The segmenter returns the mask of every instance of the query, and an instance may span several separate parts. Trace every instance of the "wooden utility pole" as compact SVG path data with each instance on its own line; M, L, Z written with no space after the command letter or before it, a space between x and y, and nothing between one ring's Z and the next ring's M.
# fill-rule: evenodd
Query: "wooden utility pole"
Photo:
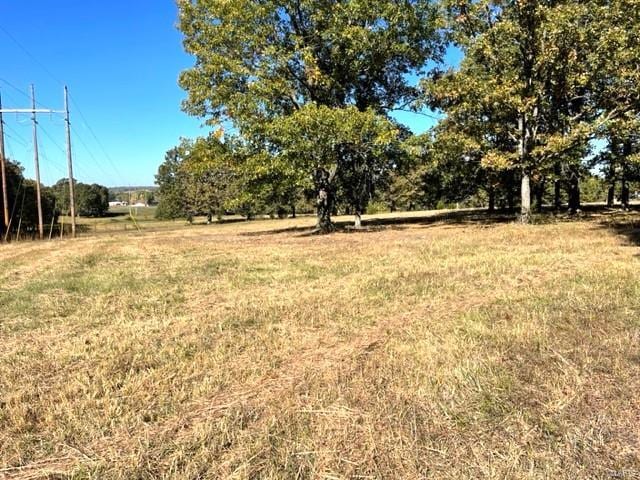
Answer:
M3 223L4 229L0 230L8 230L9 222L9 214L8 195L6 173L6 162L4 140L4 127L2 109L2 99L0 94L0 170L2 194L3 212Z
M72 230L72 237L76 238L76 212L73 171L70 124L70 119L68 99L68 89L66 85L64 88L64 103L65 113L66 135L67 155L70 199L70 210Z
M34 85L32 83L31 88L32 110L33 134L34 159L36 182L36 197L38 216L38 228L40 241L44 238L44 233L43 216L41 198L40 172L39 165L39 157L37 135L37 129L36 106Z

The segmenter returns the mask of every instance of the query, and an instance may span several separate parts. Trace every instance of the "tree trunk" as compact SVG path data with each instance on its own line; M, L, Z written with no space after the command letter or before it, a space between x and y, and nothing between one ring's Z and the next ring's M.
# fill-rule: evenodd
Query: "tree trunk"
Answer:
M554 210L558 211L562 208L561 189L562 185L560 175L561 177L561 166L558 162L554 166L554 172L555 176L554 183Z
M529 133L527 127L526 115L522 114L518 121L518 125L520 134L519 151L518 151L522 168L521 191L521 203L520 222L526 224L530 223L531 217L531 199L530 174L528 170L529 156L528 147Z
M507 195L507 208L509 212L514 212L515 210L515 194L514 190L511 185L509 185Z
M331 175L324 169L318 169L316 173L317 203L317 223L315 231L316 233L325 234L333 232L335 230L335 226L331 220L331 215L333 208L333 196L331 190Z
M611 184L608 189L607 196L607 207L611 208L612 207L614 206L615 194L615 185Z
M544 195L545 191L546 183L546 179L544 178L536 185L535 194L536 202L535 207L537 212L542 212L543 208Z
M296 209L295 204L292 204L291 207L292 214L292 218L296 219Z
M490 186L488 192L488 212L493 213L495 210L495 203L496 197L495 188L494 186Z
M356 210L354 218L354 228L356 229L360 229L362 228L361 219L361 214L360 212Z
M621 205L624 210L627 210L629 207L630 194L627 175L627 164L628 158L632 151L632 147L630 142L628 139L624 142L623 149L622 169L621 174L622 175L621 182Z
M581 207L580 194L579 179L578 175L574 172L571 176L569 186L569 213L573 215L578 213Z
M554 182L554 210L559 211L562 207L561 187L562 187L560 179L556 179Z
M625 177L624 176L622 180L621 193L621 206L623 210L628 210L629 206L630 194L630 189Z
M530 223L531 217L531 200L530 177L528 172L523 172L521 184L521 206L520 221L525 224Z
M330 205L329 194L326 189L320 189L318 193L317 202L317 220L316 231L319 233L330 233L334 231L335 227L331 219L332 206Z

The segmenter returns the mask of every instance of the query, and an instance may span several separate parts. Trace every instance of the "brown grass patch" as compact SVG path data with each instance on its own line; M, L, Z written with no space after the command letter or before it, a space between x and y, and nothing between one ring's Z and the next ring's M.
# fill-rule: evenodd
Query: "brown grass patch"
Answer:
M612 474L640 475L640 404L635 393L640 388L638 255L627 218L604 227L594 222L553 223L528 227L511 224L442 223L405 224L368 231L310 238L292 230L274 234L270 230L306 226L308 219L184 228L125 236L99 236L71 242L27 243L1 247L0 340L0 479L79 478L610 478Z

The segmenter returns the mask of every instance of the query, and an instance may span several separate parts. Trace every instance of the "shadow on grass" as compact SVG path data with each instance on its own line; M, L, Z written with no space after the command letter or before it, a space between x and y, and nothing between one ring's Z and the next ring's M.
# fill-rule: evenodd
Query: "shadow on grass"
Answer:
M599 227L613 233L617 234L625 239L629 246L640 246L640 211L637 207L626 211L610 209L606 209L599 218Z
M362 220L362 228L358 229L353 227L353 221L349 220L334 221L337 233L364 233L375 232L387 229L401 230L410 226L427 226L448 224L457 226L464 225L491 225L512 222L516 217L513 213L503 212L489 213L485 210L473 210L447 211L431 213L423 215L390 217L375 217ZM315 234L315 228L295 226L284 228L276 228L263 231L242 233L243 236L252 236L273 235L287 233L298 233L302 236L310 236Z
M335 221L336 233L366 233L377 232L387 229L400 230L411 227L450 226L454 227L471 225L486 226L492 226L517 221L518 214L510 211L498 211L491 213L484 209L424 213L424 215L388 217L375 217L362 220L362 228L355 229L351 220ZM599 228L614 232L626 238L631 245L640 246L640 206L633 206L629 211L623 211L618 208L609 208L602 204L589 204L582 207L580 214L576 215L569 215L566 209L556 211L550 207L545 207L542 212L534 214L532 223L541 225L550 223L573 222L591 222L597 224ZM262 231L241 233L245 236L252 236L273 235L289 233L304 236L310 236L315 234L314 227L295 226L283 228L274 228Z

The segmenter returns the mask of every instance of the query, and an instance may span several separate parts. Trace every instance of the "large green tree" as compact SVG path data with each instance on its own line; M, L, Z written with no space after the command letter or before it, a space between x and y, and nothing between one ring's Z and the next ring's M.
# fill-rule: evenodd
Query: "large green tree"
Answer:
M640 152L640 71L638 67L640 54L640 0L591 0L591 5L595 12L593 21L589 26L599 37L593 53L595 69L599 72L598 81L593 93L598 108L610 115L615 116L615 120L604 125L600 133L601 138L606 142L606 146L597 158L609 183L607 203L613 206L616 183L620 184L619 198L624 209L629 205L629 182L638 179L640 172L638 152Z
M612 114L598 109L592 99L593 87L599 77L594 65L599 58L591 55L597 39L593 30L587 27L597 13L590 2L538 0L445 0L453 40L466 53L459 69L433 77L425 83L426 98L429 104L446 112L450 132L456 132L469 147L469 154L480 158L484 165L493 169L509 169L518 173L521 179L521 218L524 223L529 221L531 209L531 179L542 181L559 163L566 163L572 174L573 185L577 185L579 165L589 148L589 141ZM579 202L577 189L572 197Z
M346 130L334 121L344 117L344 112L358 112L367 118L372 115L385 116L394 109L404 107L414 99L416 91L408 81L409 74L422 71L429 60L439 59L442 53L437 9L433 2L425 0L393 1L389 0L330 2L314 0L279 1L229 0L181 0L180 5L180 28L184 35L184 48L195 57L195 66L182 74L180 82L189 95L184 107L187 112L205 118L212 125L231 123L240 137L260 159L275 156L309 155L308 150L297 148L305 145L306 140L294 141L299 128L294 118L316 115L316 122L323 125L328 136L315 140L316 149L331 149L330 155L322 158L315 154L303 160L302 170L314 186L317 195L318 229L325 232L332 229L331 216L338 178L348 181L354 191L375 177L365 164L381 165L385 160L371 158L372 149L365 145L375 133L358 138L355 127L348 145L331 138L332 132ZM363 195L358 195L356 208L361 209Z

